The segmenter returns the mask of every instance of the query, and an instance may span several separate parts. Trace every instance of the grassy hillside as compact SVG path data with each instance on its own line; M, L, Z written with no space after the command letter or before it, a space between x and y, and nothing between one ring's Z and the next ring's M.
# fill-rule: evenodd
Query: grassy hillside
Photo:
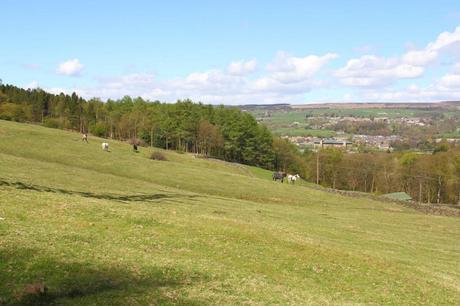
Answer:
M110 141L110 152L103 152L99 144L104 140L90 137L89 144L82 143L79 134L0 120L0 304L136 304L353 304L359 303L398 304L460 304L460 218L427 215L393 204L329 194L303 186L294 186L272 182L268 171L219 161L195 159L190 155L164 152L169 161L154 161L147 159L152 149L142 148L140 153L134 153L128 144ZM49 289L45 297L26 293L26 285L44 282Z

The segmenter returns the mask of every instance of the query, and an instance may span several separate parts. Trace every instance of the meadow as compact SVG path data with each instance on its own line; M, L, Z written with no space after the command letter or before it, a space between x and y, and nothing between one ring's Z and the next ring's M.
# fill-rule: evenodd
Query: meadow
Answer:
M278 127L274 129L274 133L272 134L279 136L307 136L323 138L332 138L332 137L336 136L336 132L332 130L326 129L313 129L302 127Z
M77 133L0 120L0 304L22 305L26 304L127 305L162 304L166 305L271 304L460 304L460 218L428 215L397 204L362 198L353 198L325 192L312 188L307 184L290 185L272 181L268 170L151 148L142 148L136 154L128 143L108 140L111 152L103 152L100 143L108 141L90 136L89 143L83 143ZM29 284L45 283L49 291L43 295L26 292ZM152 151L162 151L168 161L149 160Z

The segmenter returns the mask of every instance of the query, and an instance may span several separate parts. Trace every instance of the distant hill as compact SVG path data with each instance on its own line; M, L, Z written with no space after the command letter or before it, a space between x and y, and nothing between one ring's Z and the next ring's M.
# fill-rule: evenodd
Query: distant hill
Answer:
M248 109L246 110L255 109L398 109L402 108L407 109L460 109L460 101L443 101L441 102L415 102L385 103L372 103L374 102L367 103L363 102L337 103L322 103L300 104L250 104L237 106L241 109Z
M308 104L292 105L289 107L296 109L323 108L348 109L393 109L397 108L414 109L451 109L460 108L460 101L449 101L445 102L419 103L418 102L396 103L335 103L313 104Z

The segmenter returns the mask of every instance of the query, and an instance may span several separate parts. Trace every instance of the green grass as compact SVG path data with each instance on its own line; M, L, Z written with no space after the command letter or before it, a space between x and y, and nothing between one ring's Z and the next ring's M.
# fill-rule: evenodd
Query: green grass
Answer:
M322 129L309 129L301 127L281 127L274 129L274 131L273 131L275 135L284 136L308 136L326 138L330 138L336 136L336 132L332 130Z
M454 131L452 132L446 133L438 135L438 137L447 138L460 138L460 131Z
M321 115L334 113L338 116L351 116L372 117L370 116L377 117L388 117L392 118L409 117L420 115L430 111L417 110L411 109L328 109L330 110L322 109L313 111L313 114L317 115Z
M263 119L262 123L270 130L276 135L283 136L309 136L327 138L336 136L336 132L332 130L310 129L305 127L307 122L305 119L305 111L274 111L271 113L271 117L267 117ZM293 122L297 122L300 124L297 126L292 126ZM254 116L259 116L261 114L253 113Z
M0 304L78 304L82 305L171 304L391 304L460 304L460 222L458 218L427 215L395 204L346 197L323 192L299 184L295 186L272 182L270 171L212 160L194 159L191 155L164 152L169 161L155 161L148 159L151 149L143 148L135 154L128 144L109 140L111 152L103 152L99 144L105 140L89 137L89 144L82 143L78 134L36 126L0 121ZM42 297L25 293L25 286L42 281L49 287L48 294Z

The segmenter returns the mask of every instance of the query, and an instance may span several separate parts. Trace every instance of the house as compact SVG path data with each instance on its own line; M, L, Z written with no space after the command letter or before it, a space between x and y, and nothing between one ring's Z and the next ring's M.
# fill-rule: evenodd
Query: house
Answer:
M352 145L352 142L346 140L326 139L322 139L314 141L314 148L345 148L345 150L348 146Z

